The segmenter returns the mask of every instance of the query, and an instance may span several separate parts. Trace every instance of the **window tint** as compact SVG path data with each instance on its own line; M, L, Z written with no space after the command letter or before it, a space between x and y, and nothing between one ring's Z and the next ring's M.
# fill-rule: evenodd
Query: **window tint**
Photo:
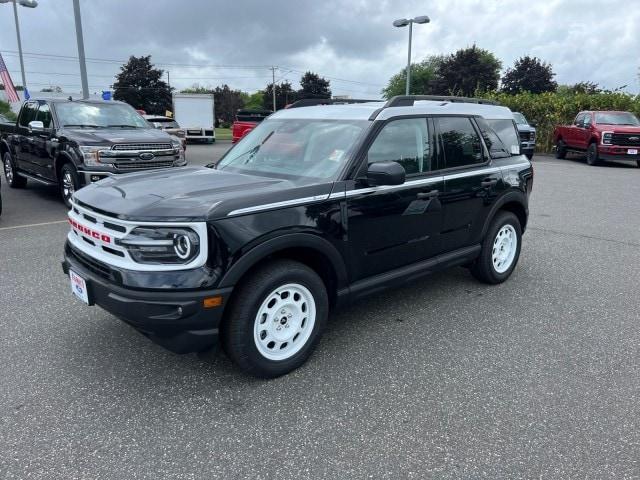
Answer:
M43 123L44 128L49 128L51 125L51 114L50 109L48 104L42 104L39 108L38 112L36 116L36 120L44 122Z
M513 121L506 119L499 120L493 119L486 119L486 121L491 128L498 136L501 141L510 153L514 154L518 154L520 150L520 143L518 131Z
M27 127L29 122L35 119L37 111L37 104L33 102L28 102L30 103L25 104L22 110L20 117L19 126Z
M457 167L476 164L484 162L482 143L478 134L474 128L469 118L461 117L442 117L437 119L442 140L445 157L445 168Z
M426 118L413 118L411 119L402 119L393 121L384 126L369 149L368 154L368 163L388 161L395 161L404 167L407 175L417 174L431 170L431 152Z
M491 158L502 158L510 156L510 150L507 149L498 136L483 118L476 118L476 122L480 129Z

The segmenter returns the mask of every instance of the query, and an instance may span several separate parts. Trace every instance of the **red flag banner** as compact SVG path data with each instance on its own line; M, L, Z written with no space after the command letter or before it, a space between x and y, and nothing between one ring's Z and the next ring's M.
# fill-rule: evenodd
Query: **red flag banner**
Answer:
M4 61L0 52L0 79L5 88L5 93L8 101L13 103L21 101L16 91L13 83Z

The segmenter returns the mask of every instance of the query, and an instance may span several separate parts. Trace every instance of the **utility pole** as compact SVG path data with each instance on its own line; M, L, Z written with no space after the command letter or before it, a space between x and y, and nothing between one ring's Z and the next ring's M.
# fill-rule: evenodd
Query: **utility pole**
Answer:
M407 97L410 93L410 85L411 63L411 58L412 36L412 28L413 22L409 22L409 33L408 52L408 56L406 74L406 93Z
M170 73L168 69L167 71L167 84L169 87L170 89Z
M25 72L23 58L19 25L17 9L16 0L13 0L13 5L15 22L17 35L17 41L21 68L22 82L23 89L27 92L27 88Z
M271 67L272 71L272 87L273 107L273 112L276 112L276 93L275 76L275 72L276 68L277 67L273 66Z
M89 99L89 93L87 76L85 54L84 48L82 27L80 11L79 0L73 0L74 11L77 42L79 58L82 89L83 99Z

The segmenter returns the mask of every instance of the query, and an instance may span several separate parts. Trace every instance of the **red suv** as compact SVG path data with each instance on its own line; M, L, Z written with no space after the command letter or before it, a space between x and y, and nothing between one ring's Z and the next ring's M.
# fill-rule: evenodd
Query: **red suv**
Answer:
M640 168L640 121L633 113L621 111L583 111L577 115L572 125L556 126L554 133L554 139L556 146L556 157L563 159L568 151L586 152L588 165L596 165L602 160L612 160L635 161Z

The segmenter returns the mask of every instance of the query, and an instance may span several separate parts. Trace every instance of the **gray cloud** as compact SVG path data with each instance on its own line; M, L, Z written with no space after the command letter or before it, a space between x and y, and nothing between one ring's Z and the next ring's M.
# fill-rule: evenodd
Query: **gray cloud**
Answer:
M394 18L423 14L431 15L432 23L414 28L414 61L432 54L448 53L474 43L495 53L508 68L516 58L526 54L536 55L552 64L560 84L591 80L611 89L627 84L629 91L637 92L640 38L636 33L640 18L640 10L629 8L629 1L601 0L526 2L519 0L474 1L462 0L425 2L417 1L297 1L115 0L81 0L86 51L89 58L124 60L130 55L151 54L155 62L170 72L172 85L181 88L192 84L215 85L226 83L237 89L257 90L271 80L268 68L236 68L216 66L279 66L278 77L297 84L301 71L310 69L331 78L334 93L375 98L390 76L402 68L406 60L407 29L392 28L391 22ZM37 9L19 8L24 51L77 56L71 0L41 0ZM27 77L33 92L48 84L62 85L65 90L77 91L79 87L77 60L27 57ZM19 83L19 68L15 36L11 5L0 5L0 47L15 82ZM95 92L108 87L120 67L116 62L88 62L90 88ZM166 64L207 65L198 68Z

